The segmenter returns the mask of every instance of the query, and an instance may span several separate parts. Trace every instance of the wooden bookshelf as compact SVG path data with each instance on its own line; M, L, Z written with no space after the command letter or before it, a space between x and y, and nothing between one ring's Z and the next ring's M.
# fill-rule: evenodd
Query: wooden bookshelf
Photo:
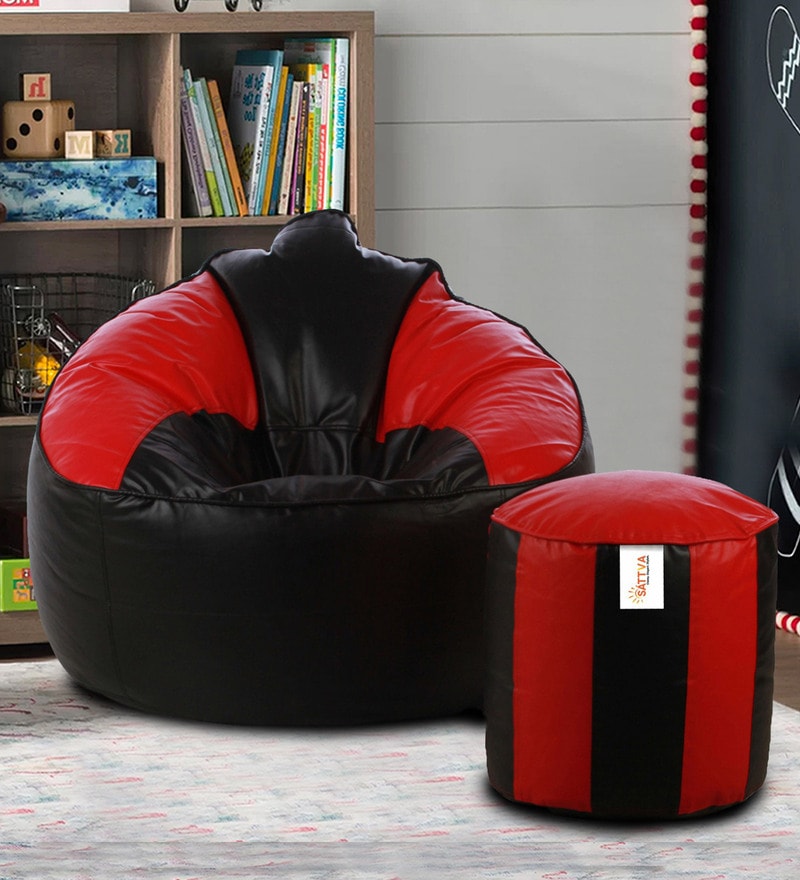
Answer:
M180 134L179 78L181 66L189 67L194 75L217 79L224 100L228 96L235 53L238 48L280 48L287 36L318 35L344 36L350 38L350 69L345 210L353 217L363 244L374 245L374 97L373 78L374 14L370 12L267 12L227 13L3 14L0 18L0 101L18 100L20 72L51 72L53 97L75 101L77 129L130 128L134 155L155 156L158 170L158 217L149 220L24 222L0 222L0 276L22 273L107 273L151 279L158 290L194 272L212 254L224 248L268 248L286 217L201 218L190 216ZM0 498L24 498L28 456L37 418L0 411ZM17 612L0 620L0 644L15 640L10 630L18 627L25 641L36 640L35 624Z
M45 643L47 639L37 611L28 611L6 612L0 614L0 645L16 645Z
M157 219L134 221L17 222L0 224L0 272L109 272L150 277L159 289L194 271L213 251L233 247L268 247L285 217L193 218L182 199L182 155L180 138L179 79L182 64L195 74L217 79L223 96L227 98L235 52L239 48L278 48L289 35L316 34L347 36L351 42L347 196L345 208L352 215L364 244L374 244L374 135L373 64L374 18L372 12L271 12L236 14L222 13L4 14L0 19L0 103L18 99L18 74L23 71L51 71L53 97L76 101L76 128L130 128L134 154L155 156L158 166L159 200Z

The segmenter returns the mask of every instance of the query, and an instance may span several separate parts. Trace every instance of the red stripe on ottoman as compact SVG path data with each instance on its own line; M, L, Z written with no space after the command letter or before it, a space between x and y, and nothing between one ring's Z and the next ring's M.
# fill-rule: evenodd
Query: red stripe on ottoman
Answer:
M688 681L685 730L685 748L679 813L684 814L744 800L749 775L751 727L755 681L757 634L757 592L755 586L758 581L756 538L746 540L711 542L690 547L692 586L690 600ZM723 569L726 573L724 597L719 595L719 573Z
M565 808L588 812L591 808L592 709L594 590L596 546L551 542L523 535L518 556L517 583L529 585L516 593L514 641L514 798L554 808Z

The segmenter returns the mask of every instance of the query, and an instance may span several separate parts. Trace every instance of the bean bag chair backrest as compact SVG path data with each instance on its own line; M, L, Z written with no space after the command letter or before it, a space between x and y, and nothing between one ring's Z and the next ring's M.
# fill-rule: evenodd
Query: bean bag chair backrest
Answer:
M200 273L159 296L137 302L113 322L101 328L61 375L42 418L41 437L51 462L62 475L86 485L143 489L149 481L159 481L171 492L195 494L210 488L175 472L175 486L165 485L178 453L158 438L173 431L188 430L192 415L227 415L247 431L261 430L246 462L262 479L356 475L382 480L472 481L482 485L514 484L548 477L590 453L581 406L570 377L520 326L453 297L436 263L404 260L359 248L354 228L342 214L328 212L303 218L279 233L271 250L234 251L217 255ZM306 481L302 486L264 484L253 492L314 494ZM179 463L198 478L197 447L182 446L192 457ZM449 471L438 455L446 449L456 465ZM464 457L474 458L469 477L464 474ZM428 444L437 451L430 456L418 454ZM214 469L213 448L205 465Z

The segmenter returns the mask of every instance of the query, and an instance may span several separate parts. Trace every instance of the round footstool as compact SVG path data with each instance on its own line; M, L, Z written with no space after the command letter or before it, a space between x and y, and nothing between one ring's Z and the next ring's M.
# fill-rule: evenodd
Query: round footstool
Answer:
M766 777L772 711L776 585L776 514L765 506L715 482L677 474L629 471L573 477L537 488L504 503L492 516L488 562L486 719L488 772L492 786L507 798L556 810L608 818L675 818L721 809L744 801L758 790Z

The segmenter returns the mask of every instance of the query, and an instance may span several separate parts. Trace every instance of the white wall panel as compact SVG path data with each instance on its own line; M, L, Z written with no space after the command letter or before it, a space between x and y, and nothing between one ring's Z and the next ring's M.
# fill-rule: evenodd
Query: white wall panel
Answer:
M688 78L674 75L686 63L687 47L685 35L586 35L557 37L529 35L438 37L383 37L376 40L376 118L377 122L576 120L686 118L689 95Z
M686 210L681 206L603 209L380 212L377 221L377 236L383 248L406 257L431 257L439 262L454 293L521 323L573 373L584 399L600 470L635 468L675 469L679 466L683 301Z
M680 121L432 124L379 125L376 130L376 204L378 208L509 207L657 204L687 202L689 147L686 122Z
M434 33L639 33L684 31L688 29L688 4L671 0L264 0L262 16L270 10L376 10L377 33L429 34ZM172 0L132 0L132 9L172 10ZM223 10L223 0L190 0L189 11L205 12ZM239 15L249 8L248 0L239 0Z

